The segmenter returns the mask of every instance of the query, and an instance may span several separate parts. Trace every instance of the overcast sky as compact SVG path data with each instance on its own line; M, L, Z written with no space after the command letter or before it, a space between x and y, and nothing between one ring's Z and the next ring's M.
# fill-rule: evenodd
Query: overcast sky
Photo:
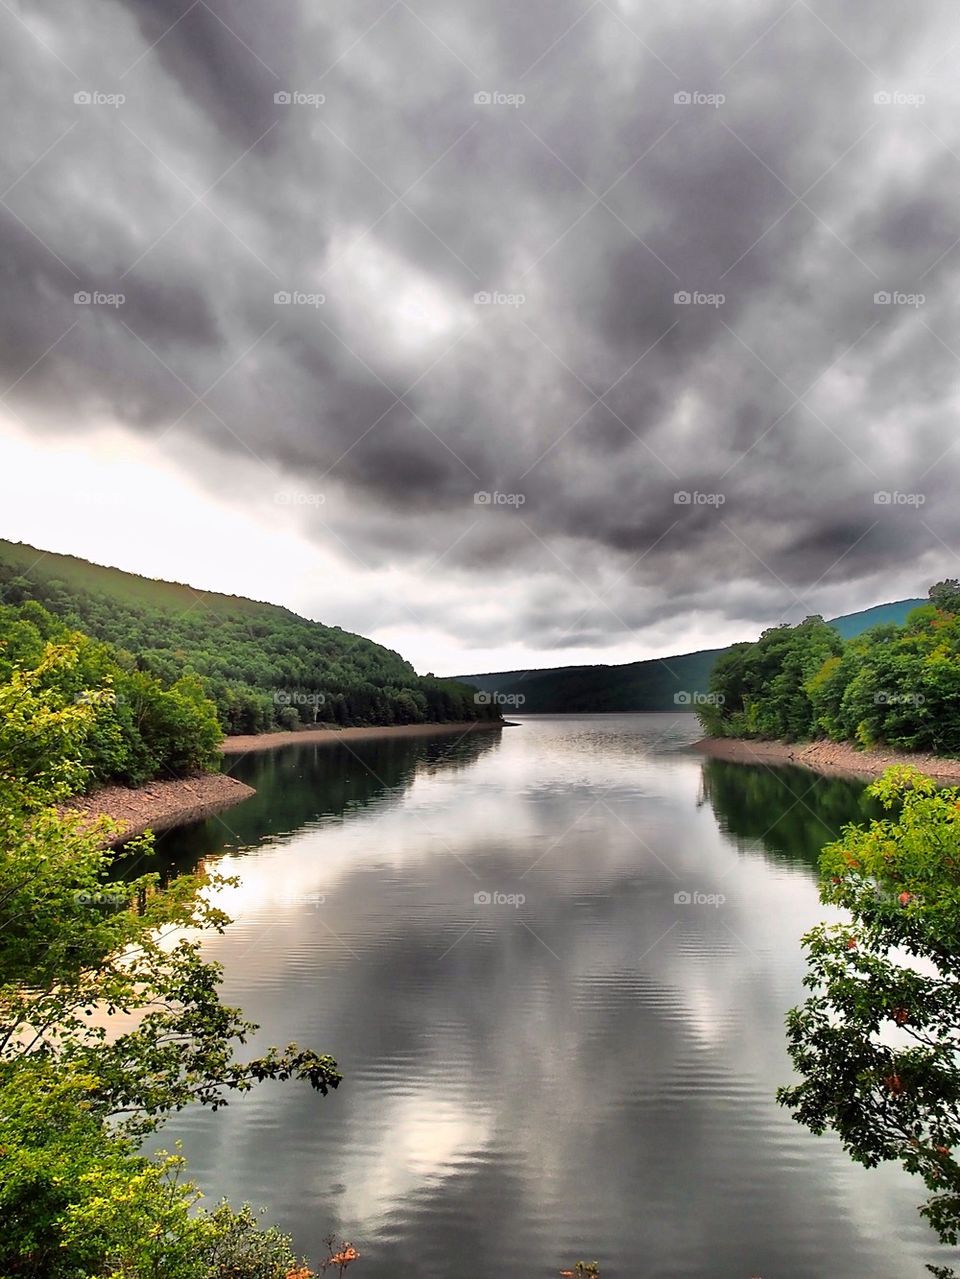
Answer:
M957 478L960 357L960 15L940 0L640 4L638 0L131 0L75 5L13 0L0 6L5 132L0 192L1 535L142 572L275 601L397 647L420 668L446 673L647 657L746 638L781 618L829 615L924 591L938 576L959 575Z

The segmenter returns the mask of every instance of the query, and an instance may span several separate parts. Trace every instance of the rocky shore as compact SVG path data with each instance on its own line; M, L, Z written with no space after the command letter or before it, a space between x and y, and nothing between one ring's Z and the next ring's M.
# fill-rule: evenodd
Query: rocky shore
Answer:
M886 750L863 751L850 744L825 741L795 743L727 738L705 738L694 744L693 749L710 757L735 762L757 764L794 764L823 774L875 778L894 765L909 764L923 773L944 781L960 782L960 760L936 756Z
M123 824L123 831L111 844L116 845L149 829L157 832L211 815L239 803L255 793L253 788L225 774L204 774L187 778L170 780L156 780L134 789L117 786L108 786L84 796L75 797L63 805L63 811L79 811L94 817L104 815Z

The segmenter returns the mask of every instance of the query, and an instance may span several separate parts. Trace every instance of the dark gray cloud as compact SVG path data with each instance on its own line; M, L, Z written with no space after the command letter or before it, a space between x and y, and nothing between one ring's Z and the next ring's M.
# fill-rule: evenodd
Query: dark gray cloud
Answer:
M686 3L652 15L631 1L513 5L504 0L336 2L319 10L293 0L128 0L82 15L27 1L0 17L10 55L2 92L18 128L5 151L0 209L0 365L9 407L36 431L86 431L106 419L180 449L187 438L214 448L226 467L263 467L263 485L337 490L309 527L319 544L341 539L363 562L423 569L425 608L439 615L471 573L511 596L508 617L446 616L465 646L525 639L534 649L644 641L672 614L764 623L788 610L839 611L875 601L896 573L957 570L956 418L960 157L952 9L940 2L865 12L846 0L716 7ZM523 495L523 505L474 504L478 490ZM80 292L124 295L122 305L75 303ZM877 491L923 498L876 503Z

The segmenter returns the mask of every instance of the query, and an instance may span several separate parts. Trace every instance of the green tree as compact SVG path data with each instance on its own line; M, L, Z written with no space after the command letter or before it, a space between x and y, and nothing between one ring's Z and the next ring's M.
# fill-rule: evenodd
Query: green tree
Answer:
M809 964L805 982L812 995L787 1017L788 1047L801 1082L780 1091L778 1100L815 1133L835 1130L852 1158L868 1167L895 1160L922 1179L931 1194L921 1210L944 1242L955 1243L960 1235L960 888L960 789L938 790L934 782L910 768L894 768L869 790L891 815L862 826L851 826L822 852L822 901L849 912L850 922L819 925L804 938Z
M700 713L705 729L716 735L774 738L797 740L813 736L816 730L815 711L808 685L826 661L842 652L843 642L837 632L818 616L810 616L796 627L782 626L765 631L756 643L736 645L718 658L710 678L711 702Z
M937 609L945 612L960 613L960 579L946 579L931 586L928 592L928 596Z
M205 892L230 882L216 876L183 876L161 889L156 874L117 882L115 858L104 842L117 828L105 819L91 824L77 814L62 816L54 805L79 789L90 769L85 752L111 688L90 688L80 699L63 698L81 658L77 644L47 645L35 669L15 670L0 690L0 1220L0 1273L68 1279L113 1275L149 1279L213 1279L209 1258L226 1219L191 1213L197 1191L179 1178L179 1161L151 1161L138 1154L138 1143L173 1111L193 1102L219 1108L231 1092L245 1091L261 1080L298 1078L324 1094L341 1082L334 1060L293 1044L244 1061L236 1053L256 1028L219 999L220 968L204 960L196 930L222 930L229 921ZM148 853L149 839L126 848L128 858ZM191 705L197 688L188 686L179 694ZM266 1269L256 1279L274 1279Z
M845 642L819 617L810 617L796 627L781 627L765 632L756 643L737 645L717 659L710 682L713 703L700 710L705 730L715 735L796 740L825 736L870 749L883 746L946 755L960 755L960 612L949 581L930 589L935 602L913 609L902 627L887 622Z
M31 601L15 609L0 606L0 681L11 681L25 670L39 670L47 651L71 652L71 661L45 664L39 678L51 696L50 706L62 707L88 700L95 710L95 720L83 737L81 756L87 766L86 785L114 781L134 785L157 776L176 776L219 768L221 733L215 705L207 698L199 677L190 672L183 673L167 688L155 676L137 669L130 656L69 628Z

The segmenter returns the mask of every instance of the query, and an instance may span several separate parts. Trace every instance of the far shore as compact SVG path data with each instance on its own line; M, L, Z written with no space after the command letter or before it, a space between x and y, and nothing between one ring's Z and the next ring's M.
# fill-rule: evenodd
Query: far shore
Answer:
M303 745L388 737L429 736L443 734L458 734L502 728L507 725L505 721L469 721L454 723L420 723L407 725L334 728L330 727L229 736L224 739L221 748L224 755L234 755L292 745Z
M110 846L116 846L148 830L159 832L213 815L237 804L255 794L253 788L225 774L209 773L178 779L151 781L139 787L107 786L89 794L72 798L61 806L62 811L80 811L94 819L103 815L121 824L121 833L109 841Z
M911 765L922 773L943 781L960 782L960 760L924 754L886 750L861 751L851 744L822 741L808 743L708 737L695 743L693 749L712 758L747 764L792 764L826 775L866 778L877 778L893 765Z

